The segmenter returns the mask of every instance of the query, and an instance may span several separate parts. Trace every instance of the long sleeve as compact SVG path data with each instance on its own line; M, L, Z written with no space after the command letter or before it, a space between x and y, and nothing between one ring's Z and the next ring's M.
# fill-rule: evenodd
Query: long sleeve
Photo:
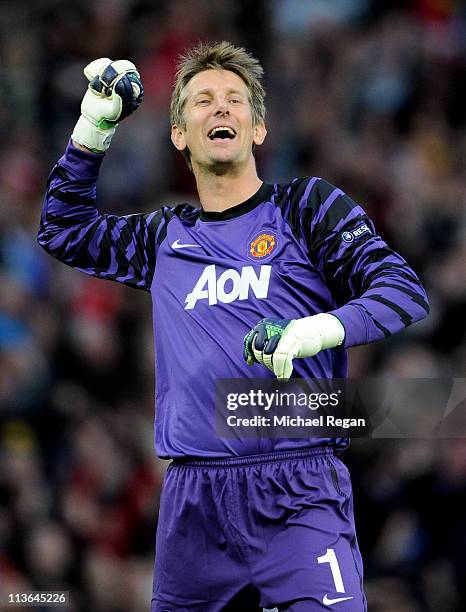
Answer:
M149 291L155 268L157 238L162 233L166 220L165 210L161 210L147 214L135 214L124 216L99 214L96 205L96 184L103 155L88 153L69 144L63 156L54 167L48 179L38 238L39 244L50 254L64 263L93 276L112 280Z
M403 258L395 252L377 235L373 224L361 207L339 189L321 179L311 179L303 188L302 226L306 229L307 244L313 260L323 275L338 307L330 313L339 318L345 328L344 346L348 347L367 343L384 338L427 316L429 309L426 293L415 273Z

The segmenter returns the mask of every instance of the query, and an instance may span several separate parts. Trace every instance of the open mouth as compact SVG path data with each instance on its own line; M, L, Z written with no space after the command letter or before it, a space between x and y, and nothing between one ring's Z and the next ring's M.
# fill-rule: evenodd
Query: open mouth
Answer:
M208 134L208 138L213 141L219 140L223 140L234 139L237 133L230 127L226 126L220 126L212 129Z

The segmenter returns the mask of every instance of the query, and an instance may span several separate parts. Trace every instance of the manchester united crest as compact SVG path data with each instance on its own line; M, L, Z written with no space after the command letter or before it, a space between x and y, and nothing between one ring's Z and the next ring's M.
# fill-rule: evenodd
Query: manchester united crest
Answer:
M250 256L256 259L261 259L267 256L272 252L275 247L276 243L276 239L275 235L268 233L261 233L250 243L249 252Z

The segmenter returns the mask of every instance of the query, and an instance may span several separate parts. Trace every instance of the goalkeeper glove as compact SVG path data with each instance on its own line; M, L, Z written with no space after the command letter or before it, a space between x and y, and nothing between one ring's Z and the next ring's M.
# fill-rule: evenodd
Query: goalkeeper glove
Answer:
M85 66L84 73L89 82L88 88L81 103L81 115L73 131L72 140L94 152L101 153L107 150L120 120L125 118L137 109L143 99L143 88L138 71L132 62L125 60L113 61L107 58L100 58Z
M259 322L244 338L244 358L248 364L261 363L274 372L278 379L286 381L290 378L293 368L293 359L311 357L325 349L332 348L342 344L345 334L344 327L337 317L327 313L323 313L316 315L295 320L266 318Z

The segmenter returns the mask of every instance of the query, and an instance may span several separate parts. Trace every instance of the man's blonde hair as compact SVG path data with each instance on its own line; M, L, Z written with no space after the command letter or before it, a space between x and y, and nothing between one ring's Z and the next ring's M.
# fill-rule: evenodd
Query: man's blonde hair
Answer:
M213 44L200 43L181 56L177 64L175 83L170 106L170 117L171 125L175 125L184 129L186 125L183 114L186 98L186 92L185 88L188 83L196 74L209 69L228 70L237 74L244 82L248 88L250 105L252 110L253 126L265 121L265 108L264 99L266 94L261 82L263 74L263 69L259 61L255 58L242 47L237 47L226 41Z

